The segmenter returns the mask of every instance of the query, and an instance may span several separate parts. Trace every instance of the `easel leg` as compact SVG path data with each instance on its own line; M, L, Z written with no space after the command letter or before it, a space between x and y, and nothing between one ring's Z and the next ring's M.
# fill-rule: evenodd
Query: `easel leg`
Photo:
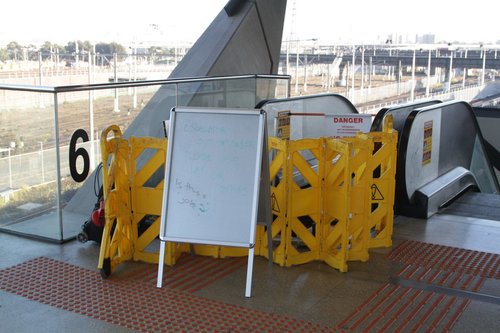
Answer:
M164 264L165 248L165 243L166 242L162 241L160 243L160 249L159 258L158 269L157 284L157 288L161 288L162 287L163 273Z
M247 271L247 275L246 286L245 297L251 297L252 278L253 272L254 249L254 247L251 247L249 250L248 260Z

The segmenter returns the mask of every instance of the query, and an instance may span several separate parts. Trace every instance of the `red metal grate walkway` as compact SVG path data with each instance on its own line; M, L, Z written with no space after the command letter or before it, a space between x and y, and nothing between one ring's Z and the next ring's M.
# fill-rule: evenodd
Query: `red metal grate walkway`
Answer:
M143 280L142 276L126 279L113 279L103 280L98 272L89 270L51 259L40 257L0 271L0 289L46 304L142 332L330 332L331 328L283 316L263 312L202 298L187 292L165 287L161 289L156 288L155 283L138 283L138 279ZM186 269L179 265L176 270L190 274L189 283L183 284L189 290L196 290L194 272L188 273L190 260L186 260L183 265ZM202 258L207 262L212 261L225 266L224 260L208 258ZM230 259L228 263L242 262L242 259ZM150 279L152 271L144 275ZM202 275L198 280L204 280Z

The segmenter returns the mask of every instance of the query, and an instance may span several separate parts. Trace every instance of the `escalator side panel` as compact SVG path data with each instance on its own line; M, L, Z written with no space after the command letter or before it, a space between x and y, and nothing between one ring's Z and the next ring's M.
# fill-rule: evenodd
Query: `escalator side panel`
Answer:
M498 193L499 186L490 162L486 156L482 136L475 117L469 104L458 101L450 101L417 109L411 112L406 121L401 138L398 153L398 171L396 183L399 190L395 206L397 214L415 216L420 212L418 217L422 217L422 210L427 208L418 206L426 200L416 200L415 195L419 190L437 179L447 179L442 176L458 167L462 167L470 171L480 191L487 193ZM447 198L441 193L438 197L444 202L453 201L453 197ZM446 194L452 184L442 184L441 188Z

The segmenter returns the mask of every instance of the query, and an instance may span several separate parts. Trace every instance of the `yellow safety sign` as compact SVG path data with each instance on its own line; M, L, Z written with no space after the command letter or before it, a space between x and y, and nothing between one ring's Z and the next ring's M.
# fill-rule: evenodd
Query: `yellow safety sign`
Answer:
M281 139L285 140L289 140L290 138L290 111L280 111L278 113L276 130L277 130L276 136Z
M431 120L424 123L424 134L423 145L422 162L422 166L424 166L431 163L432 147L432 133L433 121Z

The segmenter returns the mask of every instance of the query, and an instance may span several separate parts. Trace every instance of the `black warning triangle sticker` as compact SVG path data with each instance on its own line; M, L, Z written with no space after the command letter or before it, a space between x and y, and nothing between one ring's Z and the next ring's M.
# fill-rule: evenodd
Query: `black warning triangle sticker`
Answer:
M371 189L372 196L372 200L384 200L384 197L379 189L376 184L372 184Z
M278 201L274 192L271 197L272 205L272 211L279 213L280 213L280 209L278 203Z

